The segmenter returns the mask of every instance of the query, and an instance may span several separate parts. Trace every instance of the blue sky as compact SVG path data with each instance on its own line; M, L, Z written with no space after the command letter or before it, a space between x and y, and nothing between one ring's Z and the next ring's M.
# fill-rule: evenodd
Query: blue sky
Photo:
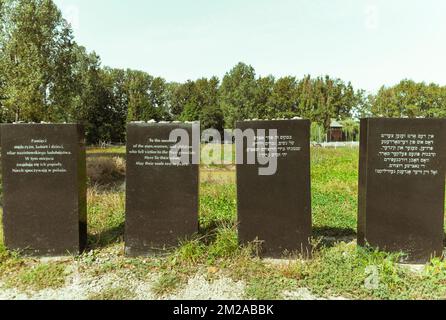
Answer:
M143 70L171 81L182 81L215 75L221 77L240 61L251 64L259 75L265 76L271 74L277 77L287 75L301 77L306 74L316 76L326 74L352 82L355 87L374 92L382 85L392 85L404 78L446 85L446 1L440 0L173 0L55 0L67 19L72 22L76 40L90 51L95 50L101 57L104 65Z

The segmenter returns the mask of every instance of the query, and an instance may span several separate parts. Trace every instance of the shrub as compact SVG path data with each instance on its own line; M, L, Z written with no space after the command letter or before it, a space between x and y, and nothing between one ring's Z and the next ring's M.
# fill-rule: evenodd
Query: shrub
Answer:
M92 158L88 159L87 164L87 174L88 180L91 185L95 185L106 186L121 183L125 180L125 159L118 157L99 157L97 158Z

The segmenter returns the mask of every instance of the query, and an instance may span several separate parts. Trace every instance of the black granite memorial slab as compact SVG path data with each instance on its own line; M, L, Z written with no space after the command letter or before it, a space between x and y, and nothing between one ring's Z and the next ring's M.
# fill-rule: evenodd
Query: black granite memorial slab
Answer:
M193 124L159 123L133 123L128 125L127 132L127 166L126 189L126 228L125 232L126 252L130 256L148 255L161 253L165 250L178 245L179 241L191 236L198 231L199 189L199 165L191 163L195 153L192 149L193 143L192 130ZM188 154L189 162L172 163L170 153L175 150L174 154L178 154L178 149L173 149L179 140L170 140L171 131L181 129L188 134L187 140L183 145L182 155ZM200 140L197 136L198 155Z
M3 211L4 236L5 244L10 250L18 250L30 255L55 256L80 253L86 247L87 235L86 189L86 164L84 131L83 126L74 124L2 124L1 129L2 165L4 206Z
M446 136L446 120L434 119L362 119L361 124L359 198L358 243L363 246L367 244L385 251L406 253L406 262L426 262L432 257L439 257L443 254L445 189L445 176L446 144L443 140Z
M238 134L244 133L245 137L243 141L236 137L237 143L237 183L238 205L239 235L240 242L244 244L255 241L260 241L262 250L261 254L266 257L280 257L286 254L293 254L298 253L307 256L311 253L310 239L312 234L310 176L310 121L304 120L280 120L276 121L246 121L237 123ZM249 139L249 130L255 130L255 140ZM275 166L277 171L270 173ZM263 159L258 157L263 153ZM259 129L267 130L263 133ZM275 134L271 130L278 130ZM267 157L271 158L268 164ZM263 148L263 152L257 153ZM256 161L249 160L250 157Z

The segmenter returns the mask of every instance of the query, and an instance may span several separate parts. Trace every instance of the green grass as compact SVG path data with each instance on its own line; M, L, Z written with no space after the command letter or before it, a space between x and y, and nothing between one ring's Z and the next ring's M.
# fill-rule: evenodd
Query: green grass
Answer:
M109 300L113 301L124 300L131 300L135 298L135 293L130 290L129 288L123 287L119 287L115 288L108 288L98 293L92 294L88 297L88 300L96 300L94 301L103 300Z
M206 145L201 145L201 161L206 164L216 167L221 167L223 161L223 164L231 164L235 162L235 146L231 145L228 145L224 147L214 144L210 144ZM87 148L87 154L126 154L126 146L120 146L118 147L103 147L105 148L95 147ZM216 164L212 164L215 160Z
M9 276L13 276L20 272L25 265L23 260L18 253L9 251L2 245L0 247L0 280L6 280Z
M106 153L121 154L125 154L126 152L126 148L125 146L121 146L119 147L109 147L101 148L99 147L87 148L87 154L94 154L103 153L108 154Z
M102 190L96 187L92 187L88 189L87 200L87 211L89 235L89 245L93 248L98 248L114 244L123 240L123 235L125 219L125 192L120 190L108 189Z
M210 144L206 145L201 145L201 160L202 164L208 165L216 167L220 167L225 164L229 165L235 163L235 145L225 145Z
M284 292L306 287L315 295L323 297L341 296L356 299L446 299L446 262L434 259L422 273L414 273L399 265L400 256L357 247L355 241L357 217L358 149L329 150L316 148L312 150L312 197L315 244L312 259L292 261L278 265L266 263L255 255L258 249L255 243L241 248L237 239L235 171L233 167L203 167L201 174L200 201L200 232L163 258L158 257L135 259L126 258L123 253L123 237L125 193L119 189L90 187L88 192L89 242L91 250L76 259L80 272L96 276L112 273L128 272L140 279L153 279L153 274L159 275L152 285L153 292L161 297L174 292L186 284L189 278L198 273L204 274L210 281L220 276L230 277L235 281L243 281L246 285L245 297L255 299L282 299ZM53 265L41 264L5 250L0 239L0 280L14 279L20 288L31 288L56 287L62 285L66 276L65 270L71 262ZM110 288L89 298L94 299L130 299L135 298L128 288ZM377 285L371 287L367 285L374 271L378 276Z
M399 256L395 254L390 254L357 247L354 243L340 243L333 247L324 247L317 251L312 259L306 264L297 268L295 276L301 279L299 283L303 286L311 288L312 292L319 295L344 296L350 298L375 299L446 299L446 289L444 280L446 264L434 260L431 265L423 274L415 274L397 264ZM376 287L369 288L365 285L372 274L373 268L378 273L378 282ZM433 273L431 268L436 269Z
M163 272L153 285L152 288L152 292L156 295L160 297L164 296L173 292L183 284L185 280L183 276L179 274L176 270L172 270L169 272Z
M271 274L265 276L259 277L254 277L248 284L246 291L246 298L250 299L263 300L278 300L283 298L283 291L287 289L291 289L297 285L297 281L294 279L290 279L282 276L273 271L272 270Z
M64 286L67 275L68 275L66 265L61 263L44 263L31 266L32 267L22 268L16 275L11 275L7 278L6 285L11 288L17 288L25 290L23 291L29 290L56 289Z
M335 150L319 149L313 149L312 156L312 194L313 222L316 235L350 235L355 233L357 225L357 201L358 179L358 149L339 149Z

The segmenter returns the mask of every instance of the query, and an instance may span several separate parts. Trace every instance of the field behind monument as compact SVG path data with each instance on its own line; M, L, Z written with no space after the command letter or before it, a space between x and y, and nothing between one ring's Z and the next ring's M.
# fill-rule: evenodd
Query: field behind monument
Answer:
M293 259L278 261L259 259L256 254L259 244L254 243L246 247L240 247L237 240L235 167L231 166L201 166L200 206L200 232L191 239L185 239L181 246L164 257L131 259L123 256L123 239L125 206L125 163L122 159L94 158L88 160L90 183L88 191L89 235L89 250L79 257L72 257L56 260L24 258L17 253L8 252L0 241L0 297L12 298L127 299L199 298L308 299L324 298L383 299L446 299L446 263L436 259L424 268L399 265L399 255L382 253L369 249L361 249L356 246L358 166L358 149L329 149L313 148L312 153L312 200L314 228L314 247L313 258L309 260ZM114 149L111 153L124 153L124 148Z

